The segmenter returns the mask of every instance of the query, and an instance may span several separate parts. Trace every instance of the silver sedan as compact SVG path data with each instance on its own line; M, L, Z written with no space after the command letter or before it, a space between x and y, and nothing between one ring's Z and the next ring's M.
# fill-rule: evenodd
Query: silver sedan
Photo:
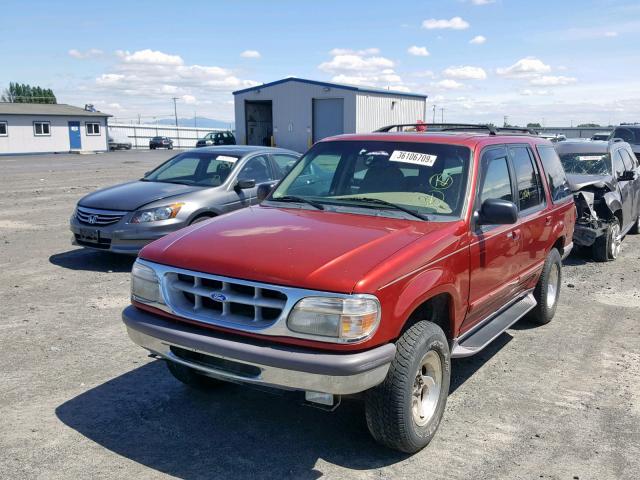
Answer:
M170 159L145 175L142 179L102 189L87 195L80 200L70 220L73 244L101 250L135 255L146 244L167 234L191 224L228 212L257 203L257 188L260 183L275 184L301 156L295 152L277 148L229 145L201 148L184 152Z

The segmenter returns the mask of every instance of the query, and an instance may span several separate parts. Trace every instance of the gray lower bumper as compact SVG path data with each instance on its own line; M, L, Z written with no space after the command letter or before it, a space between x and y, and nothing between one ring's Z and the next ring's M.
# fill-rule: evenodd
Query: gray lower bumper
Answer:
M256 384L292 390L301 390L335 394L351 394L361 392L379 384L384 380L396 350L395 344L388 344L363 352L346 354L322 353L278 345L264 344L247 340L239 341L234 338L205 329L172 321L131 306L123 310L123 319L131 339L137 344L165 359L191 367L207 375L229 381ZM219 366L225 363L203 363L176 355L175 347L212 357L217 360L224 360L254 367L250 373L240 374L238 369L227 370Z

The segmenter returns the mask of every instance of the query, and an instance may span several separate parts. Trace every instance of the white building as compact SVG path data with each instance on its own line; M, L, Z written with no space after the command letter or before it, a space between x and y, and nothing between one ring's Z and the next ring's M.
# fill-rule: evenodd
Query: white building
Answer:
M102 151L108 150L107 119L110 115L63 104L0 103L0 154L13 154L59 152L79 152Z
M313 143L328 136L346 133L368 133L389 124L415 123L426 118L426 95L401 92L295 78L292 77L234 92L236 136L238 144L267 145L272 143L277 146L303 152Z

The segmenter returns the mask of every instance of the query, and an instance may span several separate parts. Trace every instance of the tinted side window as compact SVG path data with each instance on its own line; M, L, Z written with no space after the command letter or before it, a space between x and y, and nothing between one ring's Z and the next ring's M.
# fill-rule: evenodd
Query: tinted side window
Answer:
M297 162L297 158L291 155L281 154L273 154L272 157L276 163L279 170L278 175L278 179L283 177L293 166Z
M613 171L616 176L621 176L625 169L625 167L620 150L617 150L613 155L612 157Z
M500 199L513 201L511 180L510 178L507 159L505 155L491 158L485 164L487 157L492 156L493 152L489 152L483 155L483 165L486 165L482 187L480 193L480 204L488 199Z
M254 180L258 183L265 182L272 180L271 175L269 171L267 158L261 154L260 156L252 158L243 168L238 177L239 179L248 180Z
M554 148L550 146L546 146L538 145L537 148L548 182L552 200L554 203L564 198L571 196L571 190L568 183L565 171L559 158Z
M534 165L532 155L527 147L516 146L509 149L515 173L517 187L519 208L521 212L537 206L543 203L542 189L539 175L536 166Z

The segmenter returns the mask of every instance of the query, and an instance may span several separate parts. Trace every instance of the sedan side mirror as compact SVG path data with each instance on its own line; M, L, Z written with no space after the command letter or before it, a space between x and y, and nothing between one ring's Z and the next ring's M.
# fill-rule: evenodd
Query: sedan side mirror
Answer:
M238 179L238 180L236 184L235 189L239 190L250 189L256 187L256 183L254 179Z
M511 201L500 199L487 199L482 203L479 215L479 224L498 225L504 225L517 223L518 218L518 211L516 205Z
M636 176L635 172L631 171L625 171L619 176L618 177L618 181L631 181L635 180Z
M258 202L262 202L269 195L273 189L274 185L273 183L262 183L258 185L257 194L257 200Z

